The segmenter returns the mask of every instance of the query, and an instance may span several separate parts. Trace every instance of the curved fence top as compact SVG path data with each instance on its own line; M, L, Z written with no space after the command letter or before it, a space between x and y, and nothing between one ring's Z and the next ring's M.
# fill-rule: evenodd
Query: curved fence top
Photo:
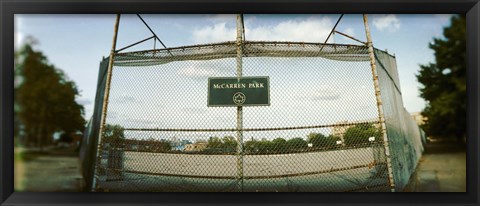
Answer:
M328 59L340 61L369 61L368 48L362 45L334 44L311 43L297 42L282 42L250 41L246 41L242 43L243 47L243 57L322 57ZM158 65L176 61L201 60L207 60L236 57L237 53L237 46L236 42L222 42L224 43L205 44L170 48L129 52L117 53L115 57L115 66L147 66Z

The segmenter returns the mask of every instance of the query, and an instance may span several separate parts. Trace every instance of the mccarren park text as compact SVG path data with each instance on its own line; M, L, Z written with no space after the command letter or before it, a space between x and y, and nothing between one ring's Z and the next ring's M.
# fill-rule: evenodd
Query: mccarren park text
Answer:
M228 84L224 83L222 84L214 84L213 87L215 89L222 89L239 88L246 88L246 84L244 83L240 83ZM248 88L265 88L264 83L248 83Z

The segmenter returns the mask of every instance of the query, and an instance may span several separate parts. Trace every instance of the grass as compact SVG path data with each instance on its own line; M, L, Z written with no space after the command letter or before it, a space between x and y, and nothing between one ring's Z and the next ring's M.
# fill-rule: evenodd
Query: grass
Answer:
M14 156L15 161L23 161L23 159L24 153L22 152L15 152L15 158Z
M34 160L39 157L48 154L47 152L35 151L23 151L21 152L15 153L15 161L30 161Z

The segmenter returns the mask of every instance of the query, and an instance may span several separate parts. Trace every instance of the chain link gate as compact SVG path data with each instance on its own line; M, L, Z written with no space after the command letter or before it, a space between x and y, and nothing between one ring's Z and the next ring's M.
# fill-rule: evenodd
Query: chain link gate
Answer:
M375 55L379 84L384 109L386 130L390 147L386 147L382 134L368 50L366 45L352 45L286 42L266 42L242 41L242 76L268 76L270 80L270 106L243 107L243 127L237 128L237 107L207 107L207 77L237 77L238 43L233 42L119 53L115 54L105 126L100 140L91 137L90 145L99 142L94 176L96 191L224 192L326 192L349 191L401 191L414 169L423 149L421 141L421 131L403 107L397 71L394 57L385 52L375 49ZM94 116L89 136L98 135L106 72L109 59L104 59L99 74ZM242 152L238 151L237 132L243 133ZM390 154L393 172L389 175L386 152ZM395 185L393 189L389 178L393 178ZM237 167L240 160L243 167Z

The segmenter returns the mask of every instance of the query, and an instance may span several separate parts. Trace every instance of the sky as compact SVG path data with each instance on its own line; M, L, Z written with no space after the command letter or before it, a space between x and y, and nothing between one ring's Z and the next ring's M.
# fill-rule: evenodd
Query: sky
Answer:
M111 97L114 102L109 110L111 121L122 112L133 121L122 122L133 127L139 123L153 127L177 127L185 124L178 112L173 111L168 107L181 105L184 113L194 117L190 122L199 127L204 127L205 122L215 122L220 127L231 127L229 123L236 115L215 115L228 113L230 108L221 108L214 110L207 108L205 100L189 104L191 98L206 99L207 95L205 78L209 76L234 76L235 64L221 60L202 62L179 62L167 67L168 71L159 72L156 68L145 68L144 72L128 72L118 68L118 73L114 73L113 86L118 89L112 92ZM299 119L294 116L308 117L294 123L301 125L318 123L320 119L311 113L322 114L322 120L329 122L347 119L355 113L364 119L370 118L370 109L362 110L363 114L357 109L346 110L336 117L330 112L324 112L325 108L336 108L336 99L358 103L364 97L371 98L363 104L371 104L372 93L365 93L368 84L362 80L355 80L355 76L364 74L347 70L358 65L343 62L336 67L326 59L316 63L335 67L333 73L316 72L315 62L304 66L292 73L290 68L297 67L299 62L264 61L253 58L250 63L246 60L246 66L261 63L268 68L277 68L261 72L246 70L246 75L257 76L270 76L272 92L276 88L284 92L272 93L272 107L253 107L246 112L245 116L248 127L248 118L261 118L267 114L279 113L275 116L261 120L265 126L286 126L284 121L274 121L275 118L286 119ZM16 49L30 34L40 42L34 47L46 55L50 63L63 70L70 79L75 81L81 93L76 102L85 106L85 116L88 120L93 112L99 64L102 58L109 55L112 43L115 15L38 15L15 15L15 37ZM451 15L445 14L413 15L377 14L368 16L373 44L377 49L386 50L396 58L404 105L408 112L420 112L425 106L425 102L419 95L420 86L415 77L420 68L419 64L427 64L434 61L434 53L428 46L433 39L442 37L443 28L449 25ZM153 15L143 14L143 18L160 38L167 47L172 47L229 41L234 41L236 37L236 15ZM317 42L324 42L340 15L307 15L254 15L244 14L246 40ZM117 50L151 36L150 32L136 15L121 15L117 43ZM356 14L348 14L343 17L336 30L366 42L365 30L362 15ZM149 91L166 89L158 86L171 84L181 91L190 91L194 97L184 99L175 93L157 94L164 95L164 99L141 97L146 92L138 89L152 87ZM136 113L131 111L144 109L139 102L147 103L163 111L153 114ZM337 34L328 39L330 43L358 44ZM154 41L148 41L124 51L153 49ZM173 84L178 80L198 89L189 89ZM169 120L155 122L151 119L159 119L164 116L179 116ZM297 87L291 82L296 79L305 79L304 84ZM345 82L336 88L329 86L328 81ZM352 95L348 97L339 94L347 88ZM283 101L285 97L302 100L292 104L293 100ZM138 84L133 77L143 79ZM305 85L316 89L304 90ZM313 106L313 101L323 106ZM162 47L157 41L156 48ZM183 78L176 79L175 75Z

